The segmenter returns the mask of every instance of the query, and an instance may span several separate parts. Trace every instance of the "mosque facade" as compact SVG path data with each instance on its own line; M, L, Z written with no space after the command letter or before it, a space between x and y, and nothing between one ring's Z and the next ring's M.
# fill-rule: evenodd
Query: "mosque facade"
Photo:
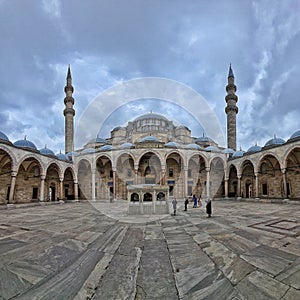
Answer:
M0 205L10 205L35 202L114 199L120 199L152 201L154 196L158 198L166 196L158 191L154 195L147 192L146 186L161 186L169 195L180 199L192 194L200 195L204 198L254 198L258 201L266 199L300 199L300 130L293 133L287 141L275 136L262 146L255 145L244 151L236 149L236 116L238 112L236 89L233 72L230 65L225 97L227 120L227 148L220 147L217 143L207 136L193 137L190 129L182 124L178 126L164 116L152 112L136 117L124 127L117 127L112 130L109 138L96 137L85 144L82 149L74 150L74 120L75 116L72 80L70 66L68 69L65 90L66 96L64 100L65 108L63 112L65 119L65 153L56 154L46 147L38 150L34 144L27 139L11 142L4 132L0 132ZM127 193L131 186L144 185L143 193Z

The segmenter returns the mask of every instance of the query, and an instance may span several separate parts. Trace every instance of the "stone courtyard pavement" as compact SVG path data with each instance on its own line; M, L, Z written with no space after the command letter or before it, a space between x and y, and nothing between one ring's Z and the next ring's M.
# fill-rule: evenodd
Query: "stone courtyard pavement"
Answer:
M90 202L41 206L4 210L0 210L0 299L123 299L198 299L249 299L253 300L280 299L300 299L300 205L290 204L260 203L229 201L213 201L213 218L207 218L203 208L189 208L187 213L180 208L176 216L166 216L161 219L146 218L146 224L141 217L138 223L134 216L120 221L102 214ZM118 211L112 202L111 207L117 217Z

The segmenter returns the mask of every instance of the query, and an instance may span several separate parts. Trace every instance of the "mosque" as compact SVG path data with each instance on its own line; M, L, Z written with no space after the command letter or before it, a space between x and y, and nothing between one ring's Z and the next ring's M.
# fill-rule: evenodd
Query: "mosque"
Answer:
M236 146L236 116L238 112L236 89L233 72L230 65L225 97L227 120L227 148L220 147L217 143L207 136L193 137L190 129L183 125L176 126L172 121L160 114L152 113L137 116L124 127L117 127L112 130L109 138L96 137L85 144L82 149L74 150L74 120L75 114L71 71L68 67L65 90L66 96L64 100L65 108L63 112L65 120L65 154L56 154L48 148L37 149L35 145L26 138L13 142L0 130L0 205L13 205L19 203L89 200L114 199L127 199L131 201L151 201L163 198L167 194L180 199L192 194L200 195L204 198L244 198L254 198L258 201L266 199L291 200L300 199L300 130L293 133L287 141L277 137L272 138L262 146L254 145L246 151L238 150ZM138 192L131 188L134 186L145 186ZM147 191L147 186L156 186L151 192Z

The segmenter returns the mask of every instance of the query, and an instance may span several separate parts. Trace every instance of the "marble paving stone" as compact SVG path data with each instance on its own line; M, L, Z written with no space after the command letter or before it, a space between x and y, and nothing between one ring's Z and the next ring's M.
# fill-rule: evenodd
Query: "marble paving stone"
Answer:
M293 288L290 288L286 293L283 298L283 300L299 300L300 298L300 290L297 290Z
M11 298L16 296L30 288L32 284L23 278L11 272L5 268L0 268L0 279L1 277L0 284L0 296L4 299L11 299Z
M145 240L144 246L141 258L137 280L137 289L135 298L136 300L153 299L168 299L173 300L178 299L177 291L168 252L167 245L164 239L156 239L154 236L154 239L149 239Z
M0 255L4 253L6 253L6 254L11 251L15 249L20 249L18 248L28 245L24 242L20 241L10 238L7 238L0 240Z
M265 245L261 245L250 251L240 256L244 259L244 260L262 270L271 274L275 276L284 270L290 264L297 259L297 256Z
M300 290L300 258L290 265L282 272L277 276L275 278L280 281L295 288L296 289Z
M254 272L237 284L237 288L241 294L247 299L281 299L285 294L290 287L278 281L263 273L258 271L254 271Z

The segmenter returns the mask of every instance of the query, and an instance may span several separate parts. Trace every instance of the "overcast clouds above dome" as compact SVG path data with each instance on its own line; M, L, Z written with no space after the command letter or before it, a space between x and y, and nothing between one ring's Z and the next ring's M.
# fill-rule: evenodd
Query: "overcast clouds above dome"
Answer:
M76 113L74 125L86 107L99 93L117 83L139 77L162 77L178 81L191 87L206 99L219 118L225 133L226 117L224 112L228 67L232 63L237 89L239 112L237 116L237 147L247 149L255 143L263 145L276 134L286 140L296 131L300 129L299 81L300 75L300 17L300 0L276 1L213 1L155 1L140 0L116 1L46 0L42 1L0 0L0 55L1 59L0 78L0 114L1 130L13 143L25 135L40 149L46 144L56 152L64 148L64 90L67 67L71 63ZM111 129L124 123L116 120ZM163 110L155 109L155 113L164 114Z

